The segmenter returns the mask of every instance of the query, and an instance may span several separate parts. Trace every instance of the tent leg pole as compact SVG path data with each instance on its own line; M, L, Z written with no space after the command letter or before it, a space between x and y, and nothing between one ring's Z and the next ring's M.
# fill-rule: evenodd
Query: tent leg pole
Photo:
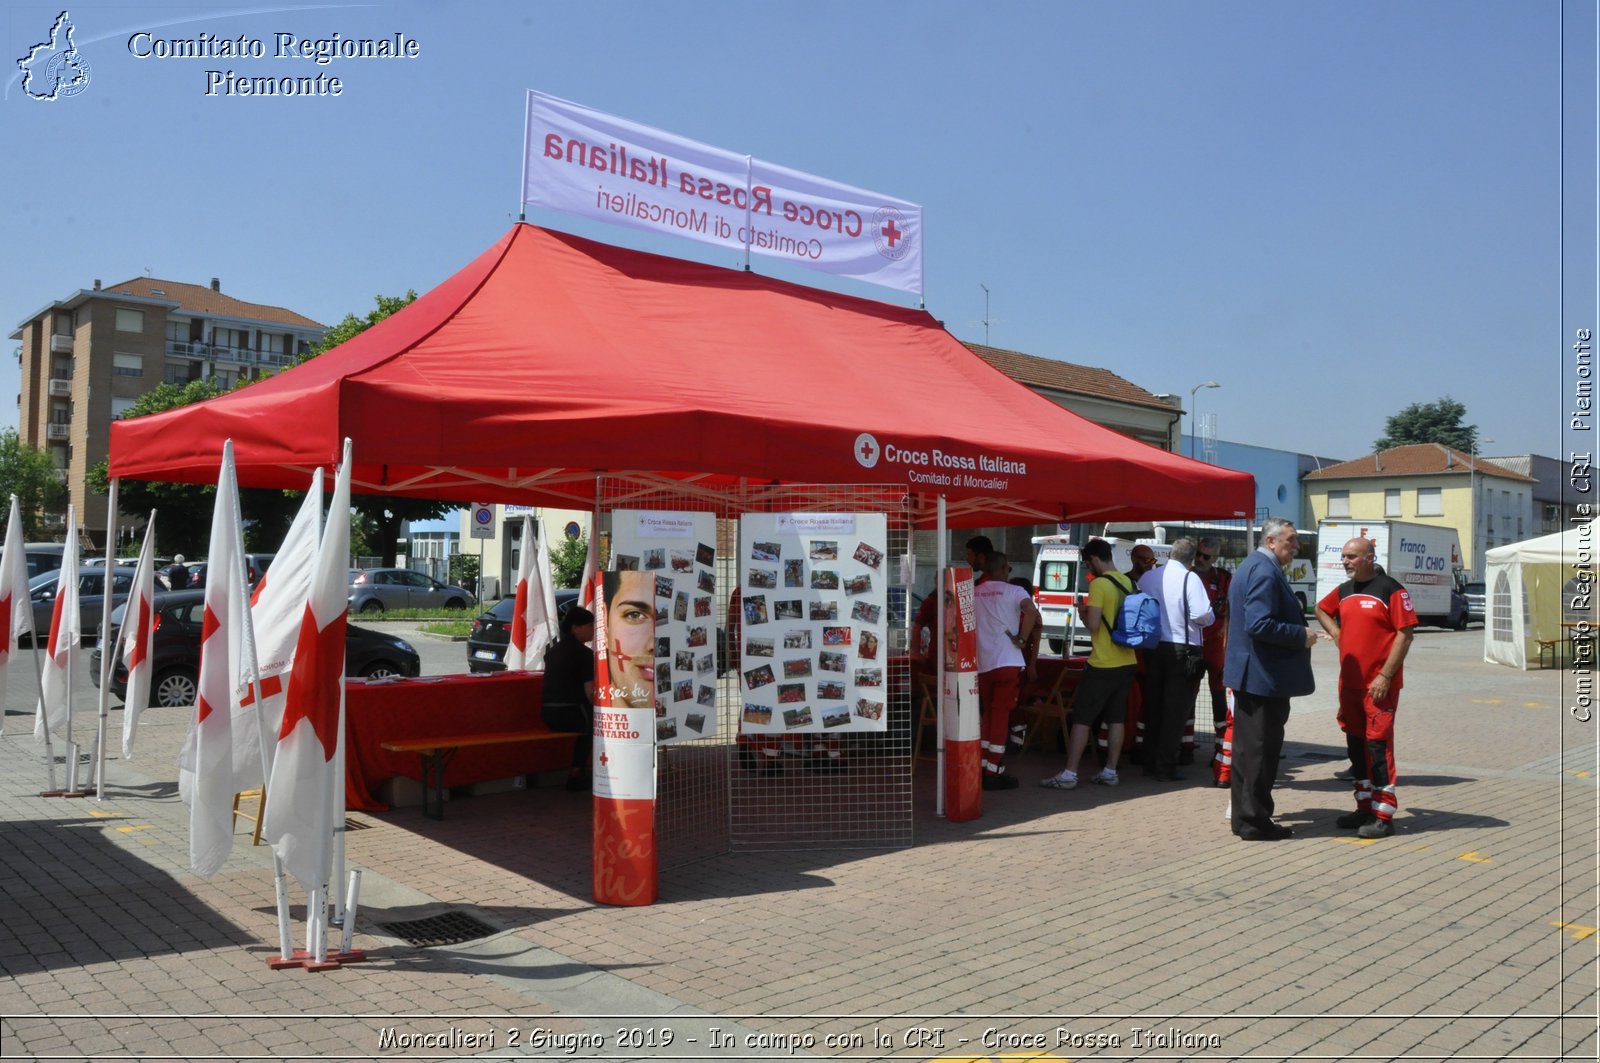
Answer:
M946 681L945 670L946 657L943 640L946 629L943 587L944 572L949 562L947 518L947 498L941 493L937 500L937 533L935 594L936 598L936 624L937 638L929 641L936 649L936 691L938 699L936 717L936 814L942 817L946 814L946 773L948 769L945 751L945 717L943 700Z

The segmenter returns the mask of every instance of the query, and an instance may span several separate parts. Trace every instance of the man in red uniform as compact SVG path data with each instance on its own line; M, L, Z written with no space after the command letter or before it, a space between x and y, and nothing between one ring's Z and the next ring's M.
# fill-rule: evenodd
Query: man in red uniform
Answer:
M1340 557L1349 579L1316 604L1318 621L1340 648L1339 723L1346 735L1352 763L1365 765L1366 771L1355 781L1356 811L1337 818L1341 828L1358 828L1361 838L1390 837L1397 804L1395 785L1394 718L1403 681L1402 664L1411 644L1417 619L1406 588L1387 573L1375 572L1375 543L1356 537L1345 543Z

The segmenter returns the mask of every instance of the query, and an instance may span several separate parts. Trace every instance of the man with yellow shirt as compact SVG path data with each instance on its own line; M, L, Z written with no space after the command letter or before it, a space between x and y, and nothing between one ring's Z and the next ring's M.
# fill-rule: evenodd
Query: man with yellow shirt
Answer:
M1077 768L1092 732L1103 722L1109 727L1109 745L1106 767L1090 781L1112 787L1119 782L1116 766L1122 750L1127 703L1136 672L1135 650L1113 643L1111 633L1124 598L1138 589L1127 576L1115 571L1111 544L1104 540L1092 540L1081 551L1092 577L1083 619L1092 634L1091 651L1084 674L1073 700L1066 769L1041 781L1042 787L1069 790L1078 785Z

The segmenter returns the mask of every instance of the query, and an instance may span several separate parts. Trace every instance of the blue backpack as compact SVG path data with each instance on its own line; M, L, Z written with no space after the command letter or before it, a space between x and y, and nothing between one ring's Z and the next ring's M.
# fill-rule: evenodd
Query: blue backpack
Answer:
M1131 592L1124 590L1121 583L1113 579L1113 585L1123 592L1123 599L1116 613L1110 636L1113 643L1130 648L1146 648L1155 644L1159 639L1159 603L1151 594L1135 589ZM1111 578L1113 574L1108 572L1104 578Z

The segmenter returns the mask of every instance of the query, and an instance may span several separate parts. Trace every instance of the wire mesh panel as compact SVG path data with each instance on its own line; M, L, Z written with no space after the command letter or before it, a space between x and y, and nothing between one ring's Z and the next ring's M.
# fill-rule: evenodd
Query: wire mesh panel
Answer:
M715 491L647 476L602 477L597 484L597 511L607 532L615 509L713 513L716 518L715 601L717 665L716 732L703 738L680 738L658 747L656 840L663 868L734 850L898 847L912 844L911 704L906 653L910 621L907 589L901 582L900 558L910 550L909 498L906 491L878 486L766 485L742 484ZM740 517L747 513L882 513L887 515L887 541L881 570L887 582L883 690L885 730L876 732L786 734L753 740L739 736L744 702L741 676L744 642L743 612L737 594L747 545L740 542Z

